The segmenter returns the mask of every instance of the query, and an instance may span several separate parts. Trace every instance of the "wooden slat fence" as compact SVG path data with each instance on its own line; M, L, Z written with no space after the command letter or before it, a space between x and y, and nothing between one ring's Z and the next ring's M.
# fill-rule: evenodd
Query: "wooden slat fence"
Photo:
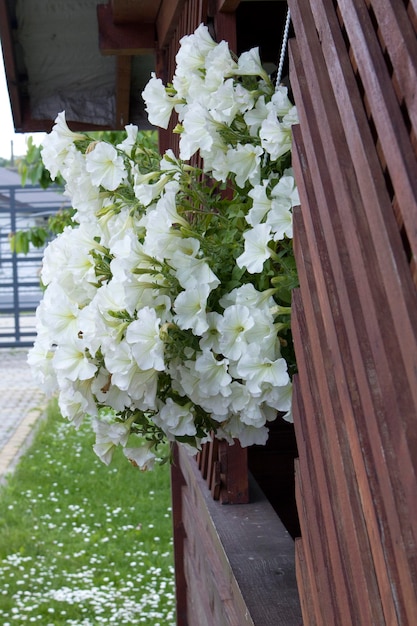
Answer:
M299 371L294 390L295 423L299 457L296 467L296 491L302 538L296 541L297 575L305 625L379 626L412 625L417 623L417 276L417 195L416 92L417 78L416 3L387 0L289 0L295 36L290 45L290 77L301 124L294 131L294 164L302 206L295 213L295 248L301 288L294 294L293 325Z

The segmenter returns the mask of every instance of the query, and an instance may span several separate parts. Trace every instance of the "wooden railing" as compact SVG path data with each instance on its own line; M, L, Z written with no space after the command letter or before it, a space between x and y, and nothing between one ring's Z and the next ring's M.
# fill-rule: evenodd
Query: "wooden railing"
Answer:
M415 3L386 0L289 0L296 38L291 44L291 81L301 124L294 132L294 165L302 206L294 213L295 247L301 289L294 294L293 329L299 373L294 392L294 416L299 454L296 485L302 536L297 542L297 574L305 625L374 626L415 625L417 612L417 302L416 283L417 234L416 83L417 52Z
M204 444L201 451L197 456L197 464L214 500L218 500L223 504L241 504L249 502L248 472L247 449L241 447L237 440L232 447L228 442L219 440L214 438L212 442Z

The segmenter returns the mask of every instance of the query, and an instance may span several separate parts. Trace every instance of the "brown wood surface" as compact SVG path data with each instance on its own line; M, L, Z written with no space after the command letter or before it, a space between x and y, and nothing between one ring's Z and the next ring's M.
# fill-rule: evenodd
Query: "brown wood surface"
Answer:
M291 80L301 126L294 129L293 164L300 193L301 210L294 210L294 242L301 289L294 294L293 329L299 373L294 390L294 416L299 453L296 486L302 536L297 545L297 574L305 624L414 625L417 613L417 425L417 309L415 247L417 229L415 120L416 49L414 11L387 0L338 0L289 0L296 40L291 43Z
M173 34L178 26L180 20L187 12L187 3L191 3L191 0L162 0L156 21L157 35L159 48L162 50L171 42L178 46L178 39ZM186 32L185 34L191 34L192 30Z
M117 56L116 61L116 111L115 128L120 129L124 129L129 122L130 100L131 72L132 56Z
M19 89L19 79L16 62L13 52L13 44L11 32L9 28L10 17L7 0L0 0L0 34L2 46L2 52L4 60L4 65L7 71L6 74L7 87L10 99L11 109L13 113L14 122L16 130L20 130L22 126L23 120L22 104L20 100Z
M384 59L371 17L363 0L339 0L339 7L358 67L358 72L368 98L371 113L398 202L411 249L411 254L415 263L417 256L417 163L409 135L388 68ZM409 91L416 82L416 72L407 61L407 41L401 41L401 48L396 57L398 66L402 57L403 66L413 70L410 83L400 87L401 91ZM380 11L385 11L386 0L380 3ZM396 10L401 16L401 8L396 5ZM398 80L404 80L404 76L396 76ZM411 76L406 75L408 82ZM404 32L404 39L408 32Z
M160 6L162 0L110 0L113 16L114 23L119 24L136 22L149 23L155 23Z
M99 46L100 52L104 55L129 55L152 54L155 52L156 42L155 24L132 23L119 25L114 23L111 5L97 4L97 14L99 34Z
M175 481L182 486L175 491L174 510L181 510L181 519L184 527L183 558L187 590L187 621L180 626L301 626L301 615L296 584L294 561L294 543L255 481L251 480L251 503L238 506L230 506L214 501L194 459L188 456L183 450L179 450L174 472L181 471L181 481L176 474Z

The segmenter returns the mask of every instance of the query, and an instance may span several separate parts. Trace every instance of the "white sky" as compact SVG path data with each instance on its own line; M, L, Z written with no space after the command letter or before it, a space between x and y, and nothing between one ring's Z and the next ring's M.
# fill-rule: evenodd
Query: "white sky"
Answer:
M10 104L5 76L3 59L0 41L0 157L10 159L11 155L11 143L13 140L13 148L14 156L23 156L26 152L26 140L29 135L20 133L15 133L13 125ZM41 143L45 133L33 133L32 135L36 144Z

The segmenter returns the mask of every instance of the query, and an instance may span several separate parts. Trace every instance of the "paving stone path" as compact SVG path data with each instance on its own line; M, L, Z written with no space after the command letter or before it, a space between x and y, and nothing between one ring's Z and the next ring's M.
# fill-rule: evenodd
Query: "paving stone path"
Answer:
M0 482L3 482L8 473L13 469L20 455L28 446L34 433L34 429L39 420L43 416L46 404L46 399L44 394L36 385L32 378L27 361L28 349L14 349L0 348Z

